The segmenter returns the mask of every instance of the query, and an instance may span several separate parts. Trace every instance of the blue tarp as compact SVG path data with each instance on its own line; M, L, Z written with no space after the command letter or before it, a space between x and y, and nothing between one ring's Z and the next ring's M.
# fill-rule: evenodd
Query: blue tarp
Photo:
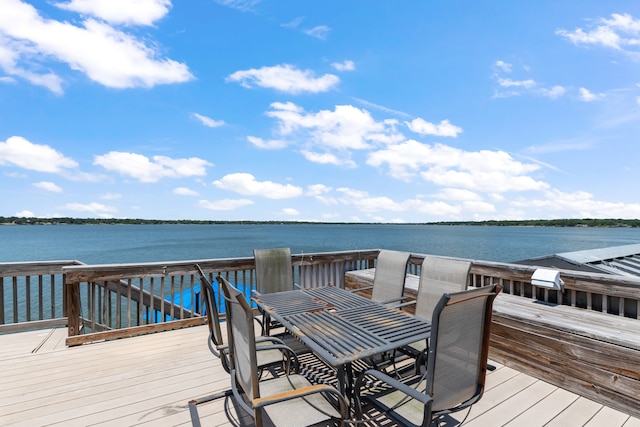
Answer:
M174 313L180 309L180 304L187 311L191 311L194 300L196 305L195 310L203 315L206 315L206 306L202 297L201 299L201 285L196 285L192 288L195 294L195 298L192 297L192 289L188 288L171 296L164 297L166 301L172 301L176 306L174 309ZM219 286L216 280L212 284L214 292L215 300L218 304L218 310L220 314L225 313L225 307L218 294ZM251 292L251 288L241 284L233 284L241 291L243 291L248 300L250 300ZM154 323L161 323L161 311L157 310L153 310L151 317ZM171 319L165 311L165 317L164 321L177 320L177 318ZM145 321L150 317L146 314L142 316ZM251 305L255 307L255 303Z

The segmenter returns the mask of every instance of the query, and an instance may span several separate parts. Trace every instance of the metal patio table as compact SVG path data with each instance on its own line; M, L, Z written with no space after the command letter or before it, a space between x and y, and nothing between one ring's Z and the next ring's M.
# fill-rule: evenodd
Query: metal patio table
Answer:
M353 362L375 356L430 337L431 326L429 322L397 309L336 287L323 287L257 295L252 298L262 311L279 322L329 365L336 368L340 391L348 398L352 398Z

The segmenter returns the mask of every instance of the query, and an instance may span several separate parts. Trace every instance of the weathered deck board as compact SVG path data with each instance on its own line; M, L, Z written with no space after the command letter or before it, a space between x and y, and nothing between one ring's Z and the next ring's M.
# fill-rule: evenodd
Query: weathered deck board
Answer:
M207 327L193 327L185 329L74 347L31 353L34 336L22 335L29 345L18 345L16 334L0 336L0 348L5 349L5 342L12 341L13 353L0 352L0 369L3 373L0 395L0 425L31 426L51 425L78 426L94 425L123 427L131 425L176 426L191 426L188 400L206 396L229 388L228 376L206 347ZM465 425L472 426L500 425L540 427L544 425L580 426L590 422L595 425L638 427L640 420L562 390L503 365L496 363L497 369L488 375L486 392L482 400L470 410ZM249 417L237 412L232 399L221 399L197 406L203 426L251 425ZM461 421L467 414L466 410L454 416Z

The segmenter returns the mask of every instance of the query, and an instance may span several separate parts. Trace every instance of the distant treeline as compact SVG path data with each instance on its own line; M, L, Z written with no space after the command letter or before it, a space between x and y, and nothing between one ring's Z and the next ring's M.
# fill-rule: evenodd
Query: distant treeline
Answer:
M587 219L564 219L542 220L511 220L466 222L439 222L434 224L443 225L471 225L502 226L525 226L572 227L640 227L640 219Z
M249 221L191 220L160 220L138 219L127 219L77 218L64 217L56 218L40 218L6 217L0 216L0 224L9 225L69 225L73 224L80 225L88 224L93 225L113 225L152 224L336 224L332 223L290 221ZM411 223L415 225L462 225L485 226L501 226L578 227L640 227L640 219L564 219L542 220L510 220L466 221ZM356 225L361 223L343 223Z

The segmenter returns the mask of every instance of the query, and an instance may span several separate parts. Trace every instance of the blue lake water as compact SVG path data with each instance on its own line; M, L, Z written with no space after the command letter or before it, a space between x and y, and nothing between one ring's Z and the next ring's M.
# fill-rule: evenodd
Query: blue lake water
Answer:
M59 260L77 260L90 264L195 260L215 258L250 257L254 248L290 247L293 254L303 253L385 248L413 252L506 262L563 252L640 243L640 228L576 228L530 227L466 226L348 224L260 224L256 225L224 224L220 225L66 225L44 226L0 226L0 262Z

